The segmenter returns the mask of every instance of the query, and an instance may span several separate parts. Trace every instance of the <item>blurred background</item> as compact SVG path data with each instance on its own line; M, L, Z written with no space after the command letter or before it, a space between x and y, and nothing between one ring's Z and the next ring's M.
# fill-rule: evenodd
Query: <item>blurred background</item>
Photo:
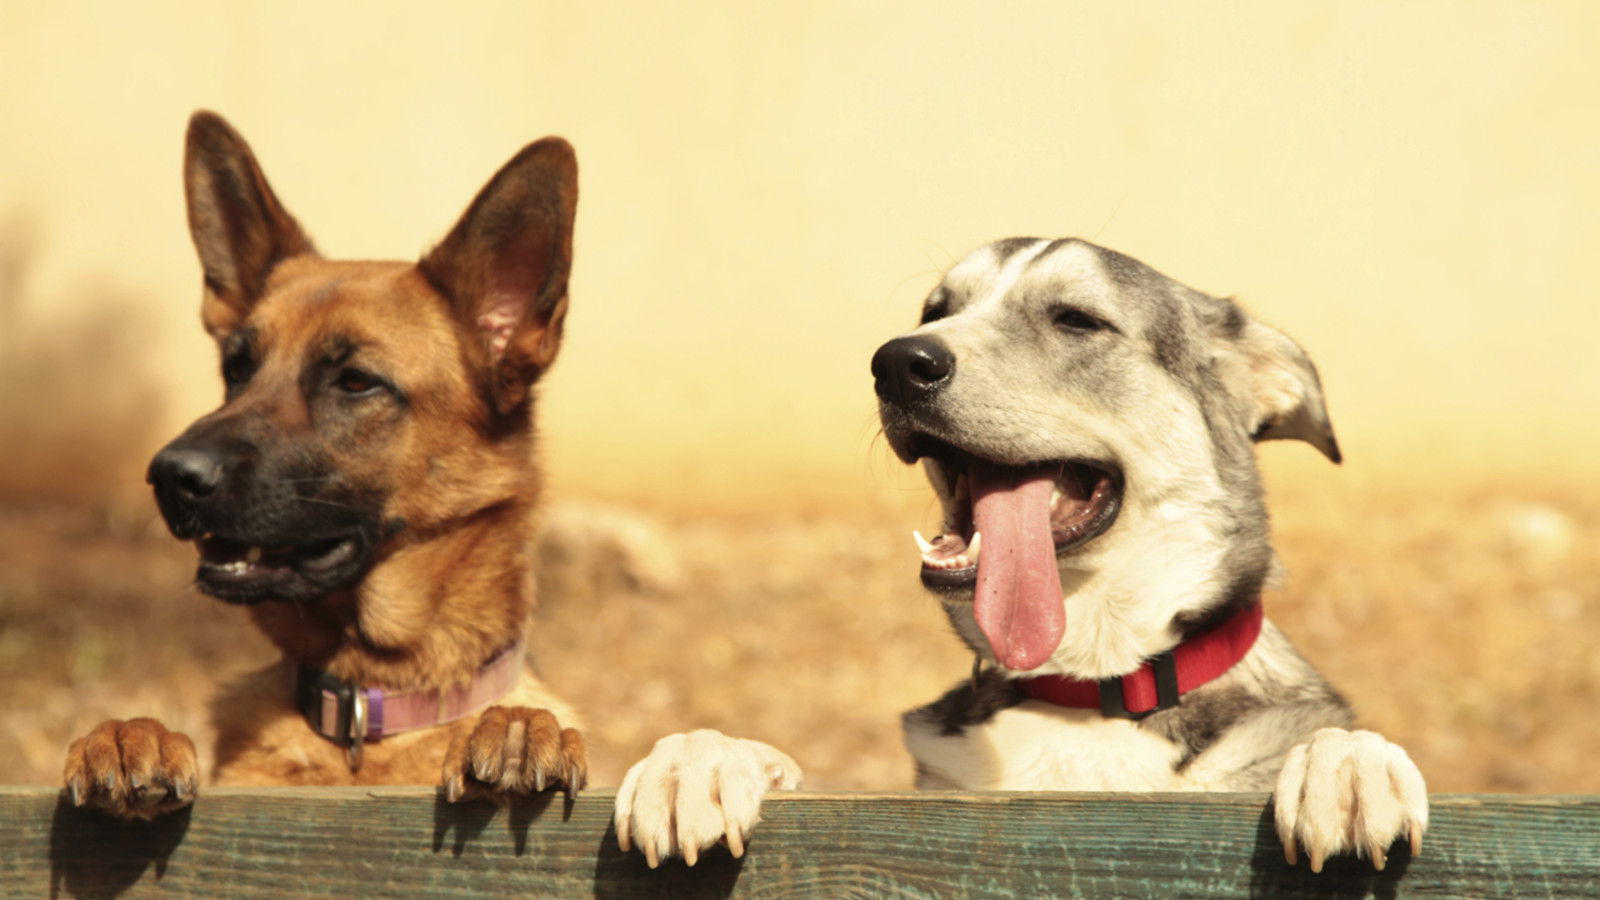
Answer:
M867 363L876 345L911 326L938 273L978 243L1009 235L1082 236L1131 254L1197 289L1231 297L1301 341L1320 367L1347 464L1335 469L1302 444L1261 448L1287 582L1268 597L1269 614L1352 699L1365 721L1409 748L1436 790L1597 791L1600 747L1600 468L1593 450L1600 427L1600 268L1600 8L1583 2L1192 4L833 2L652 4L55 2L0 0L0 781L54 783L67 742L103 717L154 714L201 737L211 685L274 658L237 613L189 589L193 552L166 537L142 480L144 463L165 440L221 399L214 351L198 325L200 278L184 219L180 165L186 117L200 106L222 112L250 140L279 196L332 257L413 258L441 237L493 171L529 140L560 133L578 148L582 181L568 338L541 396L542 453L553 490L536 646L543 675L587 713L599 784L611 783L663 733L705 725L775 742L797 757L815 788L909 787L897 716L963 678L970 663L919 586L911 531L937 519L926 489L879 441Z

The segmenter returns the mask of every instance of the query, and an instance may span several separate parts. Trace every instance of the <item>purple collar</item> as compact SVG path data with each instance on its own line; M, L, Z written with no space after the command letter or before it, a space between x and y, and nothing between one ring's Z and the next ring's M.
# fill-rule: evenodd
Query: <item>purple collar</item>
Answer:
M374 687L363 687L346 682L324 670L287 663L294 678L296 706L313 730L349 751L352 769L359 767L362 742L374 742L396 734L445 724L476 713L504 697L510 691L523 671L524 644L520 641L500 651L481 668L469 683L446 688L391 691Z

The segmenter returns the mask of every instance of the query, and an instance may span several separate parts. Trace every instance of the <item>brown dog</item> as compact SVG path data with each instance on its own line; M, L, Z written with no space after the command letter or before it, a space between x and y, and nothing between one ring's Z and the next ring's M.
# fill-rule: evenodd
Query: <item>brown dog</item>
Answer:
M199 548L198 587L220 600L246 607L254 622L283 652L285 661L227 688L212 706L217 731L215 784L434 784L441 776L451 801L485 793L538 791L556 782L575 792L584 782L587 758L571 712L522 666L521 639L534 597L530 517L541 489L533 461L532 385L556 358L566 309L576 188L576 160L567 142L551 137L526 147L494 176L442 243L417 263L326 261L275 197L245 141L220 117L203 111L192 118L187 135L185 181L191 231L204 271L203 323L220 347L226 401L157 454L148 473L171 532ZM75 803L143 819L193 802L199 777L193 743L150 719L105 722L69 749L64 776Z

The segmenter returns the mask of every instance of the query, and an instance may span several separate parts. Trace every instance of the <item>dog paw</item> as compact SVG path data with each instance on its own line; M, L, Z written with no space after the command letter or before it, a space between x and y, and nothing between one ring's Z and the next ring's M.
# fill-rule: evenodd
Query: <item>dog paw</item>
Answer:
M198 763L194 744L187 735L167 730L161 723L148 717L125 721L107 720L70 745L63 774L64 782L75 807L94 806L122 819L150 819L193 803L198 791Z
M688 865L694 866L701 852L724 838L734 856L739 858L758 819L761 799L768 790L794 790L801 785L802 771L789 756L768 745L750 740L731 738L712 730L701 730L661 738L648 756L629 770L617 795L614 820L619 845L625 853L636 843L653 869L665 858L680 854Z
M1313 872L1320 872L1327 856L1352 851L1371 860L1377 870L1385 868L1388 847L1398 838L1408 837L1412 857L1420 853L1428 818L1428 800L1423 776L1403 749L1373 732L1324 728L1289 752L1274 794L1276 828L1283 843L1288 864L1296 864L1300 847L1304 849Z
M477 797L540 792L559 782L571 798L586 783L587 759L584 741L577 729L562 729L555 715L544 709L492 706L483 712L472 727L460 729L453 737L444 759L442 782L449 802L457 802Z

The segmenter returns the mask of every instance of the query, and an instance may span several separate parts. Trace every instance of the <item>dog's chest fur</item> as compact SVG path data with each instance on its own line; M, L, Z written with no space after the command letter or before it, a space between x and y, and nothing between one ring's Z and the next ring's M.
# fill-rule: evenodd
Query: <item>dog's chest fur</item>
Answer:
M920 789L1118 791L1164 791L1184 789L1174 768L1185 753L1182 747L1127 720L1103 718L1098 711L1065 708L1038 701L1026 701L949 735L938 722L912 712L905 718L905 741L917 764L916 786Z

